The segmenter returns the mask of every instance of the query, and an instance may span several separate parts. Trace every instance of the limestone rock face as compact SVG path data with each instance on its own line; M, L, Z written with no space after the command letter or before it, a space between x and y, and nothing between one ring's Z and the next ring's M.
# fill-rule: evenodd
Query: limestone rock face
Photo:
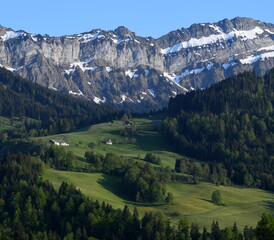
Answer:
M274 25L247 18L237 18L230 20L226 19L216 23L195 24L188 28L184 28L173 31L157 39L149 37L141 37L124 27L119 27L113 31L105 31L97 29L84 33L69 36L53 37L46 35L35 35L22 31L16 31L0 26L0 65L30 80L52 89L60 91L98 103L108 103L129 108L135 111L158 109L166 105L169 99L177 94L201 88L205 88L230 76L245 71L254 70L259 75L265 74L269 69L274 67Z

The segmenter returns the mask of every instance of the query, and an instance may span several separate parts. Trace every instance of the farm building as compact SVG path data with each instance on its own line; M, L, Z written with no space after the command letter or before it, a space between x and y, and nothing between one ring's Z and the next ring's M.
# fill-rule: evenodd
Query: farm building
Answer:
M110 139L106 141L105 144L110 145L112 145L113 144L111 139Z
M69 146L69 144L62 140L52 140L54 139L50 140L51 143L55 145L62 146Z

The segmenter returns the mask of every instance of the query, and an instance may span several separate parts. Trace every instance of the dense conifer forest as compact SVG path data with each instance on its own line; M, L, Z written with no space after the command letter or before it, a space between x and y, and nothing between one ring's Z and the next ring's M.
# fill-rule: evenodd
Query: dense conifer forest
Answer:
M244 185L248 187L256 187L270 190L274 190L274 115L273 107L274 101L274 70L273 70L263 77L256 77L255 73L251 72L247 72L235 77L230 78L205 90L201 90L193 91L185 95L179 95L170 100L168 111L170 115L163 123L163 130L168 139L177 151L185 155L201 161L200 163L187 159L178 159L176 163L176 170L179 172L194 172L202 178L216 183L227 184L232 183Z

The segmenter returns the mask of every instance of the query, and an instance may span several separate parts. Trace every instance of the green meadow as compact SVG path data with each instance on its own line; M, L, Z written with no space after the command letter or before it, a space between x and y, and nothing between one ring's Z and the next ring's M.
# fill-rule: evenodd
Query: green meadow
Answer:
M8 118L0 116L0 133L3 132L5 132L11 130L15 128L19 128L23 125L22 124L19 120L18 118Z
M221 227L230 226L236 221L241 230L246 225L255 227L263 212L274 213L274 195L266 191L255 189L241 188L225 186L217 186L207 183L200 183L196 185L191 184L177 183L168 184L167 190L172 192L175 198L173 204L169 205L159 205L141 204L134 202L128 200L121 186L121 179L99 173L85 173L61 171L50 169L46 169L42 178L50 180L56 189L60 186L61 182L65 181L73 184L83 192L87 196L94 200L104 201L116 208L123 208L126 203L132 209L136 206L141 214L149 211L156 212L161 212L167 215L174 224L179 219L183 217L187 218L192 222L196 222L201 227L206 226L209 230L213 220L218 220ZM211 193L217 189L221 191L224 206L217 206L211 203Z
M167 190L173 193L175 199L173 203L169 205L163 204L142 204L130 201L124 193L122 187L120 178L106 175L99 173L83 173L77 172L59 171L47 168L43 175L44 179L50 180L57 189L63 180L73 184L89 197L95 200L104 201L116 208L123 208L126 203L132 209L136 206L141 214L149 211L156 212L160 211L168 216L174 224L181 217L187 218L192 222L198 223L200 227L207 227L209 230L213 220L218 220L221 227L232 226L235 221L241 229L246 225L255 227L263 212L274 213L274 194L263 190L223 186L217 186L207 183L201 183L197 184L173 183L167 185ZM86 151L94 151L100 153L112 152L126 157L134 161L138 161L143 158L149 152L160 156L162 165L174 169L175 162L181 155L174 153L164 137L156 130L159 126L152 123L152 119L146 118L141 119L133 119L134 125L137 130L137 134L124 136L120 135L121 130L125 127L123 121L116 121L94 125L81 131L38 138L47 143L52 139L57 139L64 140L71 145L65 149L72 151L79 158L73 163L78 167L84 168L87 164L83 160ZM217 206L211 203L211 193L217 189L221 190L224 206ZM111 138L116 143L112 145L104 145L103 141ZM135 143L125 144L125 138L135 138ZM95 147L91 149L88 143L96 143Z
M64 134L48 136L41 138L45 143L49 143L51 138L52 139L64 140L71 145L65 149L72 151L77 156L79 160L83 159L84 155L86 151L93 151L100 153L112 152L136 160L144 158L147 153L153 153L160 156L161 160L163 166L168 166L173 169L174 168L176 159L181 157L181 155L174 153L164 137L153 129L159 128L159 124L152 124L153 119L142 119L133 119L134 125L138 134L135 135L130 133L126 136L121 136L120 133L124 127L131 128L131 126L125 126L122 121L115 121L112 123L103 123L95 125L81 131ZM102 141L111 139L118 144L108 145L104 144ZM134 144L130 143L126 144L127 139L129 139L134 138L136 142ZM94 142L97 145L92 149L87 145ZM77 166L84 166L87 164L76 161Z

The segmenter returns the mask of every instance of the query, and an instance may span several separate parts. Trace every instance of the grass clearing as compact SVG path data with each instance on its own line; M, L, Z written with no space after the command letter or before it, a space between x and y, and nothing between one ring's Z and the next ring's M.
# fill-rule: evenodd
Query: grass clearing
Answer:
M2 132L6 132L14 129L15 128L20 128L22 125L22 121L21 123L18 117L10 118L0 116L0 133Z
M0 117L0 132L2 132L12 129L12 126L9 119L4 117Z
M160 156L161 160L163 166L167 166L174 168L176 159L181 157L181 155L174 153L164 137L152 128L160 127L151 123L154 120L142 118L143 119L134 119L132 120L138 131L138 135L136 136L128 134L127 139L132 137L136 139L136 144L119 144L107 145L103 143L103 140L111 139L115 142L124 142L126 138L120 135L120 131L125 127L122 121L115 121L112 123L103 123L95 125L81 131L38 138L43 140L44 142L49 143L50 139L59 139L64 140L70 144L70 146L66 148L74 153L79 159L83 159L86 151L92 151L99 153L105 154L106 152L110 152L130 158L144 158L147 153L152 153ZM87 145L92 142L97 145L92 149ZM82 163L77 162L77 166ZM132 126L128 126L129 129ZM85 166L85 164L80 166Z
M255 227L263 212L274 214L274 194L266 191L255 189L240 188L225 186L217 186L207 183L201 183L197 185L178 183L167 184L167 190L173 193L175 198L173 204L169 205L163 205L159 204L155 205L143 204L129 201L123 191L121 184L121 179L99 173L84 173L60 171L50 169L46 169L42 178L50 180L57 189L63 180L72 183L86 195L95 200L104 201L111 204L116 208L123 208L126 203L132 211L136 206L141 214L149 211L156 212L161 212L167 215L173 223L182 217L188 218L192 222L197 222L201 228L205 226L209 230L213 220L218 220L221 227L232 226L235 221L241 230L246 225ZM226 206L217 206L211 203L211 193L217 189L221 191L223 202Z

